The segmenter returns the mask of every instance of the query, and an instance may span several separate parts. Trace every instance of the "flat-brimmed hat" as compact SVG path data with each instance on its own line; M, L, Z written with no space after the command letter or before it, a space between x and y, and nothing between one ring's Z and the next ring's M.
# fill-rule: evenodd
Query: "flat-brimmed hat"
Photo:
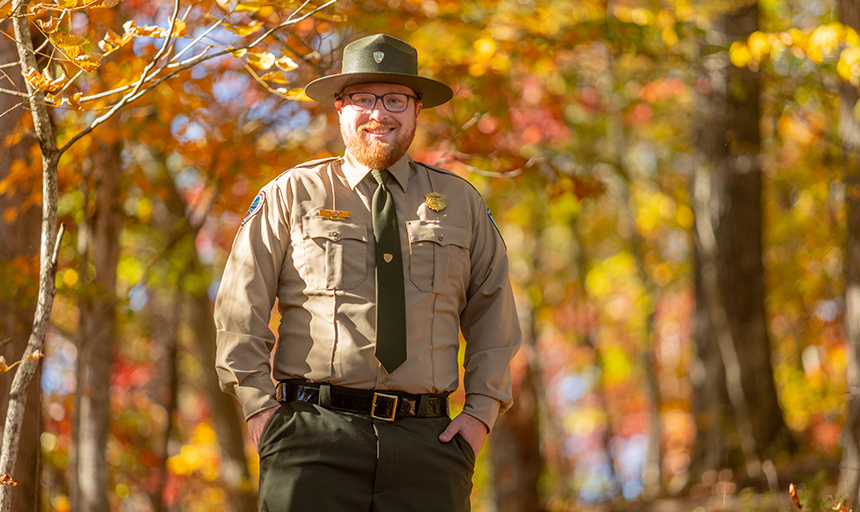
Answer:
M344 47L342 72L337 75L326 76L313 81L306 86L305 93L311 98L320 103L333 106L339 93L351 85L366 83L387 83L404 85L414 90L421 97L423 108L430 108L443 104L452 98L453 92L450 87L438 81L418 75L417 50L406 42L385 34L379 34L358 39Z

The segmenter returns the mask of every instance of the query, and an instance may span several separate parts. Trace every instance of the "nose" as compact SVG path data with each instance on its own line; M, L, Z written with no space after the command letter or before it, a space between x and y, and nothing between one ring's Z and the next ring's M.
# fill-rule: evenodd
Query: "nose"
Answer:
M376 120L383 119L388 117L388 112L382 103L382 98L378 98L369 112L370 118Z

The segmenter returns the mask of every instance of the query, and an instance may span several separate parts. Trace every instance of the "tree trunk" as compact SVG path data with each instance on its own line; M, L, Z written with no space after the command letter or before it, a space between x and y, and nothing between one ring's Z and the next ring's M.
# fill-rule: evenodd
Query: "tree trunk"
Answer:
M40 360L39 354L44 348L55 289L55 279L57 267L57 253L54 248L61 242L62 232L57 226L57 202L58 198L57 165L59 155L53 126L47 111L44 92L34 91L31 85L27 84L33 127L41 152L42 176L42 203L39 251L39 286L35 310L26 346L18 356L22 362L16 370L6 397L4 429L0 454L0 476L16 472L19 451L23 450L25 460L33 457L31 435L39 436L41 431L39 395L39 381L33 386L33 378L39 376ZM36 68L29 23L24 16L16 16L13 20L15 47L20 68ZM33 473L22 476L31 482L19 493L32 495L39 482L38 459L39 446L36 441L35 469L29 469ZM2 485L0 489L0 512L8 512L12 506L12 486ZM12 6L14 12L24 12L27 2L20 0L14 0ZM28 497L22 497L23 506L27 506ZM27 425L38 427L31 430L24 430Z
M489 454L493 470L493 497L496 512L538 512L546 510L538 492L538 483L543 467L539 430L539 404L540 370L534 345L535 339L534 314L524 321L523 346L512 364L523 366L523 372L515 372L513 386L514 402L512 408L498 417L490 438Z
M210 404L214 427L221 449L221 474L234 512L253 512L257 510L258 500L245 453L244 420L239 411L238 404L233 397L221 391L215 367L215 338L216 334L211 301L205 288L187 292L189 331L203 368L203 380L200 384L206 392ZM168 225L177 233L184 233L184 237L194 237L198 231L190 222L186 214L188 206L181 197L171 176L164 170L159 177L160 184L168 191L165 204L172 218ZM200 261L196 251L190 251L186 274L204 274L204 266ZM168 234L166 238L175 237L175 234Z
M149 303L153 344L160 346L159 357L152 362L158 370L155 376L148 385L150 394L154 402L162 404L166 412L167 421L160 442L153 441L153 451L162 457L156 488L149 494L155 512L167 512L170 508L163 498L168 476L167 460L170 456L169 449L170 441L173 436L174 415L177 409L178 397L178 374L177 370L178 336L180 322L181 294L174 289L154 293Z
M95 208L90 223L92 227L92 241L85 258L92 262L95 272L90 283L85 267L80 273L87 286L87 294L81 299L80 316L77 404L74 439L75 447L75 475L72 493L73 510L96 512L108 510L107 495L109 476L105 453L107 448L110 401L109 395L115 320L117 267L119 256L119 238L122 217L119 204L121 167L121 145L119 141L111 143L99 143L91 156L91 169L95 199Z
M39 183L37 177L27 173L27 181L17 179L7 193L0 195L0 241L0 272L4 276L4 288L0 293L0 354L9 364L20 359L24 352L32 325L38 286L37 275L27 270L38 268L39 246L35 234L39 232L40 214L38 207ZM19 482L12 492L11 503L13 511L37 511L39 492L40 441L41 425L40 386L33 385L28 391L18 459L12 476ZM14 165L30 165L30 151L36 142L26 134L18 143L0 150L0 181L8 177ZM22 123L25 109L17 108L0 118L0 141L26 131ZM0 376L0 424L4 424L12 380L10 374ZM12 42L5 38L0 43L0 62L15 62L16 50ZM22 100L0 94L0 113L5 112ZM22 77L15 73L8 73L15 81L15 87L21 91L25 88ZM41 371L37 370L34 379L39 383Z
M860 322L860 124L854 114L854 108L860 98L856 87L848 83L842 83L840 91L840 107L839 128L844 154L844 178L846 189L846 247L844 261L846 287L845 292L845 336L848 347L847 377L848 415L842 434L843 455L837 490L840 498L847 497L850 508L856 510L860 504L860 390ZM860 4L855 0L840 0L839 7L842 22L856 30L860 30Z
M790 432L784 422L774 385L764 300L765 296L762 250L762 213L761 200L762 180L758 158L760 140L759 125L759 78L752 70L732 66L723 51L705 60L708 73L699 84L711 92L700 97L701 109L699 147L706 164L699 171L711 170L706 182L698 181L706 192L697 222L707 220L714 237L713 254L702 254L701 244L697 245L697 283L703 286L701 311L709 312L697 316L707 324L697 327L697 334L706 336L696 342L703 350L698 357L720 357L729 399L740 439L738 444L726 440L713 446L741 445L749 476L758 476L760 469L758 458L769 458L794 446ZM732 41L743 40L758 28L758 4L751 3L723 17L723 31L725 47ZM720 435L724 429L716 428L722 418L710 418L701 431ZM697 403L694 410L718 413L724 408L716 404ZM704 360L698 366L704 373L720 367L716 362ZM725 455L707 454L707 459L725 465ZM697 382L703 383L724 377L705 374ZM725 395L712 392L708 395L697 395L697 401L707 397L712 400ZM709 284L708 265L713 265L713 283ZM699 437L699 442L713 443L715 439ZM696 454L707 452L697 448Z

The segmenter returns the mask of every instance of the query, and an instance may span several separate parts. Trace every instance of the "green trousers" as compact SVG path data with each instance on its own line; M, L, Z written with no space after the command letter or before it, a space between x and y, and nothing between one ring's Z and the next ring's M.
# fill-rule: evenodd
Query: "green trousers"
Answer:
M271 418L260 439L260 512L469 512L475 454L467 441L458 435L448 443L439 442L438 437L450 422L449 418L408 418L390 422L373 419L368 415L331 411L315 405L293 402L283 404Z

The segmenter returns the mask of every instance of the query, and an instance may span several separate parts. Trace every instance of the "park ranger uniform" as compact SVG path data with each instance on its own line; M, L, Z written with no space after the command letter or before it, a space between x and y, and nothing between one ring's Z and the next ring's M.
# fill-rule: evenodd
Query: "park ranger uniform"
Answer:
M261 466L284 464L284 472L325 459L325 472L312 483L295 474L289 484L261 482L261 496L302 493L303 486L355 486L355 503L331 502L332 510L424 510L418 501L430 500L426 510L467 510L475 454L459 434L452 443L442 443L436 438L448 424L446 395L458 388L459 330L465 338L465 411L492 428L498 414L511 406L511 381L509 365L521 338L508 272L506 248L482 197L466 180L446 170L413 161L406 155L390 168L390 187L399 221L406 305L407 359L389 375L374 355L376 326L373 235L370 204L376 185L367 169L348 153L343 157L313 161L286 171L261 189L240 227L224 272L216 302L217 366L223 389L238 397L246 418L286 400L267 426L260 443ZM282 387L278 398L270 375L280 383L323 385L322 401L329 405L327 387L373 390L384 396L396 392L425 396L413 401L414 417L426 412L428 396L436 418L410 417L390 421L393 410L372 415L339 411L318 405L292 401L308 390ZM281 316L277 347L269 325L269 314L276 299ZM318 488L313 495L314 510L325 510ZM407 467L419 466L415 482L410 485ZM301 427L314 420L313 435L301 435ZM444 496L433 487L462 489ZM356 480L347 484L345 474L354 475ZM417 487L430 491L423 499Z

